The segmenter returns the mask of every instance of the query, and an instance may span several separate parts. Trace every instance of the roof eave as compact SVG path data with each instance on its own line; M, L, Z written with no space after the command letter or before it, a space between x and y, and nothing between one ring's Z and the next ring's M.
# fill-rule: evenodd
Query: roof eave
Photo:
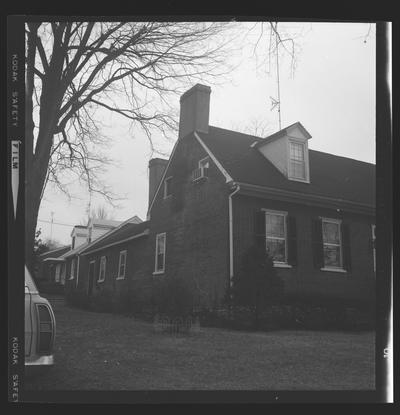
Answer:
M302 192L298 192L280 189L271 187L255 185L241 182L237 182L240 187L239 193L259 197L268 196L269 198L273 197L275 199L284 201L318 206L331 208L344 209L349 211L371 215L375 215L376 209L374 205L347 200L341 198L337 198L313 194L309 194Z

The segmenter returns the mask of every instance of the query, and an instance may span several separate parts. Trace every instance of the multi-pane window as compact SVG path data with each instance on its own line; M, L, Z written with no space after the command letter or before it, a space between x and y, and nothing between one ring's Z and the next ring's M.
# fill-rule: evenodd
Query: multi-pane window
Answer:
M165 261L166 239L166 235L167 234L163 233L162 234L158 234L156 237L156 243L155 264L155 271L156 273L160 273L164 272L165 268Z
M106 257L104 256L102 256L100 260L100 266L99 273L98 282L102 282L105 280L106 262Z
M302 143L294 142L290 141L289 160L289 177L296 179L306 180L306 176L305 153L305 145Z
M56 265L55 276L55 282L60 282L60 275L61 265Z
M268 212L265 213L266 233L266 248L270 256L273 258L274 262L283 263L287 263L286 246L286 213Z
M171 195L171 189L172 177L169 177L164 180L164 198L166 198Z
M324 263L325 268L342 268L342 255L340 221L332 219L323 219L322 222L323 249Z
M66 265L64 262L61 266L61 271L60 282L63 286L65 284L66 272Z
M70 280L71 278L71 280L75 278L75 264L76 260L74 257L71 261Z
M119 261L118 275L118 279L122 279L125 278L126 260L127 252L126 250L120 252Z

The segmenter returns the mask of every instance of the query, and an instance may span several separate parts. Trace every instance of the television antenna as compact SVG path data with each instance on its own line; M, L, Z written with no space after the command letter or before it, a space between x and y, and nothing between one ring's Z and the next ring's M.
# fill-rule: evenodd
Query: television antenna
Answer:
M278 22L276 22L275 25L274 32L276 44L275 50L276 54L276 62L277 84L277 95L278 95L277 99L274 98L270 96L271 102L271 111L277 108L279 125L279 130L281 130L281 107L280 88L279 67L279 51L278 49L280 41L278 38ZM270 24L273 25L273 23Z

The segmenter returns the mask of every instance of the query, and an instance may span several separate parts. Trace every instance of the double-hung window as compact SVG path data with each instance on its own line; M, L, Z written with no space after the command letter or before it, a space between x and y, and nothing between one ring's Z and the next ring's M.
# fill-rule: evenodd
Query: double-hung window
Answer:
M126 263L127 251L125 250L120 252L119 259L118 275L117 279L124 279L125 277Z
M71 261L70 278L72 281L75 277L75 266L76 260L74 257Z
M100 266L99 273L98 282L102 282L105 280L106 264L106 256L102 256L100 260Z
M294 141L289 141L289 178L296 180L307 180L306 164L305 155L305 145L306 144Z
M342 268L343 264L342 253L341 220L323 218L322 221L323 252L324 266L326 268Z
M287 263L287 253L286 230L286 219L287 213L285 212L265 211L266 237L266 247L267 251L272 258L275 263Z
M157 234L156 238L156 242L155 263L155 273L163 273L165 270L165 263L166 241L166 233L160 233L162 234Z

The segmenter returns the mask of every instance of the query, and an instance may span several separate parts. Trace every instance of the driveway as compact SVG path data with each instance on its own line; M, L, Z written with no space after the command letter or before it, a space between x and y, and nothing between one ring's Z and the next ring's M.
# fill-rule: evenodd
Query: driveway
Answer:
M202 327L197 334L174 336L156 332L151 324L126 316L85 311L67 306L60 300L52 300L57 324L55 366L43 374L25 381L25 390L254 390L361 390L374 389L375 367L374 332L357 333L309 331L275 331L266 333L256 332L244 332Z

